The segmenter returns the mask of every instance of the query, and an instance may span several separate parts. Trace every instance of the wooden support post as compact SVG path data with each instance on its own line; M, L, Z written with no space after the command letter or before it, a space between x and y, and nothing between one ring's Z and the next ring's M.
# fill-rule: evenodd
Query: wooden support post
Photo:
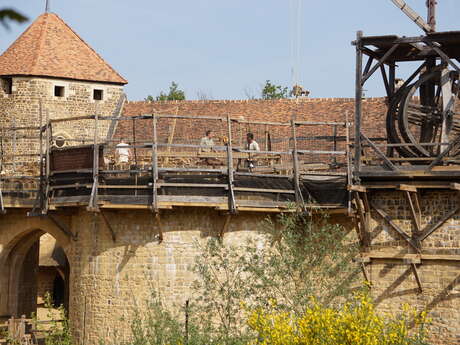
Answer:
M231 119L229 113L227 116L228 142L227 145L227 157L228 179L228 206L230 214L236 214L237 210L236 202L234 192L234 174L233 161L232 142L232 138Z
M157 117L152 113L152 140L153 138L152 147L152 160L151 164L152 172L152 210L154 213L158 213L157 187L158 175L158 161L157 130Z
M158 226L159 232L159 243L162 243L164 239L163 234L163 230L161 220L160 213L158 212L157 214L156 212L154 216Z
M51 213L47 213L46 217L47 217L70 239L76 240L77 236L73 234L71 230L63 223Z
M168 145L166 149L168 153L169 151L170 153L171 147L170 145L172 144L174 138L176 125L177 123L177 117L173 117L171 126L170 127L170 132L168 138ZM169 162L169 157L166 157L164 161L164 162L166 166ZM179 111L178 105L176 108L175 115L178 115L178 109Z
M409 204L409 205L411 212L411 216L416 229L417 236L420 233L421 229L421 225L420 220L421 216L420 213L420 209L417 209L419 206L417 201L417 206L416 203L412 198L412 193L415 193L415 197L417 198L417 192L413 192L405 191L404 193Z
M111 234L112 239L115 244L116 242L116 234L109 221L105 213L101 208L100 213L105 223Z
M96 113L94 119L95 120L94 125L94 131L93 154L93 184L90 198L88 206L88 211L99 211L98 204L98 195L99 163L99 155L98 132L98 113L96 109Z
M369 56L367 61L366 65L362 74L365 75L367 74L372 66L372 64L374 60L375 59L371 56Z
M12 119L14 129L13 130L13 135L12 154L12 163L13 171L16 172L16 145L17 145L16 141L17 141L16 119L14 116Z
M133 141L132 145L134 145L134 154L135 164L137 167L138 163L137 155L136 138L136 129L135 118L133 118L132 121L132 135Z
M364 262L361 262L360 264L362 272L367 283L370 284L370 278L367 272L367 270L366 266Z
M43 197L44 200L42 210L41 209L42 214L47 214L49 205L50 177L50 167L51 163L50 158L50 152L52 145L52 126L49 117L49 113L50 112L46 111L46 159L45 166L46 164L45 175L45 189Z
M362 193L366 199L364 202L361 198L360 192L355 192L355 200L357 208L358 208L359 222L358 236L360 237L361 245L364 246L369 246L368 238L370 223L370 214L369 205L366 193Z
M374 210L385 220L386 220L389 225L398 233L415 249L417 253L420 253L420 248L414 240L405 232L398 226L394 223L390 216L387 213L372 202L371 201L371 205Z
M416 264L413 262L411 262L410 265L415 277L419 290L420 293L424 292L423 291L421 280Z
M300 172L298 156L297 140L296 135L297 137L296 130L295 117L293 114L291 121L291 130L293 141L292 160L293 158L293 175L295 195L295 199L298 206L303 206L304 202L300 187Z
M228 229L229 228L230 222L232 216L229 212L229 214L227 214L223 225L220 232L219 237L222 242L224 237L224 236Z
M345 130L346 136L346 154L347 176L347 190L352 184L353 179L352 172L352 168L350 140L350 132L349 130L350 126L348 116L348 110L345 114L346 118ZM351 215L352 210L351 209L351 203L352 199L351 192L352 191L348 190L348 215Z
M362 73L363 58L362 43L361 41L363 34L362 30L357 32L356 47L356 69L355 92L355 119L354 123L355 127L355 133L354 137L355 143L354 168L355 173L359 173L361 164L361 129L362 107L363 87L362 78L363 74Z
M390 94L389 101L391 102L395 92L396 84L396 67L395 63L391 63L389 67L389 84Z

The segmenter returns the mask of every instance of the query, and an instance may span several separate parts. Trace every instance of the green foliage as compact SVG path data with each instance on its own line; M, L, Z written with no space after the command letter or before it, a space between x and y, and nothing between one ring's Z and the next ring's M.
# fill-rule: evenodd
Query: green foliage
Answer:
M55 311L52 299L48 291L45 296L45 306L47 309L47 317L51 322L50 326L47 331L48 334L45 340L45 345L74 345L73 339L70 328L69 321L67 317L66 311L62 305L58 308L58 314L59 316L56 320Z
M15 10L10 8L4 8L0 10L0 24L7 29L11 28L9 24L12 22L21 23L28 21L28 18L22 14Z
M222 334L230 334L240 338L247 332L243 304L248 308L264 308L270 300L276 300L278 309L301 314L310 302L311 295L326 305L343 303L351 297L359 272L351 260L358 252L358 245L347 240L344 228L338 225L329 223L327 217L321 216L314 217L299 213L280 215L277 219L268 219L259 239L251 239L239 246L227 246L217 239L210 239L197 258L194 271L200 278L193 284L198 296L196 303L199 314L207 314L209 319L213 319L215 331Z
M290 95L289 88L287 87L283 87L279 85L272 84L270 80L266 80L266 82L263 88L261 93L262 99L268 100L269 99L284 99L289 97Z
M160 101L182 100L186 99L184 91L179 89L179 88L178 84L173 81L170 86L168 94L162 91L155 99L154 97L150 95L145 98L145 101L155 101L153 100Z

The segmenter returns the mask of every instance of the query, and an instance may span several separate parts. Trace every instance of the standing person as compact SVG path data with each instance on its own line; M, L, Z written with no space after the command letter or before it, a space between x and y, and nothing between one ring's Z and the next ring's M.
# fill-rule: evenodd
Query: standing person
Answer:
M121 139L121 141L116 147L116 163L119 164L128 164L131 156L131 151L128 144L126 143L124 139Z
M259 144L255 141L253 133L247 133L247 150L254 151L260 151L260 149ZM253 159L251 159L251 153L249 154L249 158L247 161L247 165L250 171L255 167L256 161Z

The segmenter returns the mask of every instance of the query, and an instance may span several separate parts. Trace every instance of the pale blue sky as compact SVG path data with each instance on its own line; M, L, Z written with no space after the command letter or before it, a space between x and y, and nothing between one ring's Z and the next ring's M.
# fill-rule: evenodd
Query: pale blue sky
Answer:
M297 0L176 0L169 1L143 0L51 0L51 11L57 13L73 28L121 74L129 81L126 91L130 100L141 100L149 94L156 95L174 80L185 90L188 99L197 99L199 92L215 99L245 99L247 92L257 96L264 81L269 79L279 84L291 85L292 51L291 41L296 32L290 28L295 20L289 5ZM352 97L354 93L354 49L350 44L359 28L369 35L391 34L414 35L422 33L388 0L302 0L301 23L301 64L298 73L301 84L311 91L311 97ZM460 0L439 0L438 31L459 29ZM44 10L46 0L3 0L1 6L12 6L28 15L32 21ZM28 25L13 25L11 32L0 28L0 50L5 50ZM409 4L425 15L425 0L408 0ZM367 96L383 94L382 89L371 82L367 92Z

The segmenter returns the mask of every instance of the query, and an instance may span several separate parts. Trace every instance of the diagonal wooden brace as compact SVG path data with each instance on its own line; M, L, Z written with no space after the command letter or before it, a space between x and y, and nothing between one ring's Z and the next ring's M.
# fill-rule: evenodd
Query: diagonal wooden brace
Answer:
M388 214L383 210L378 207L375 203L371 202L371 205L374 210L385 220L386 220L389 225L407 241L417 252L421 252L420 248L414 240L404 231L397 225L396 225Z

